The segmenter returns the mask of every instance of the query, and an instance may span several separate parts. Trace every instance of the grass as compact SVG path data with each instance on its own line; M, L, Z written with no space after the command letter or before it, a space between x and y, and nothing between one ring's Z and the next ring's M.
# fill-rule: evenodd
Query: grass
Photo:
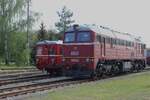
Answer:
M104 80L97 82L90 83L78 85L71 87L66 87L62 89L57 89L54 91L42 96L38 97L38 96L34 98L35 97L28 99L31 100L150 100L150 72L143 72L145 73L131 74L133 75L122 76L118 78Z

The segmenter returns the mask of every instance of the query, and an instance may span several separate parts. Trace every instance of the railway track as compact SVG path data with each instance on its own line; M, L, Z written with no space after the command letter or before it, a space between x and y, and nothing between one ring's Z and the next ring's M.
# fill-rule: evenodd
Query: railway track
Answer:
M6 85L5 83L5 81L1 87L0 85L0 99L4 99L8 97L12 97L26 94L41 91L53 89L60 87L69 86L69 85L78 84L94 81L98 81L97 80L83 79L75 80L71 78L67 77L58 77L54 78L40 79L38 81L35 77L35 80L31 80L33 79L26 81L27 80L23 80L23 82L19 81L17 85L14 81L14 84L10 84ZM150 68L146 68L143 72L150 71ZM116 76L112 76L110 77L105 77L100 79L102 79L111 78Z
M55 87L64 86L70 83L70 84L72 83L73 85L73 82L77 82L71 79L73 78L60 77L62 78L43 79L43 80L27 82L15 85L6 85L2 87L0 87L0 99L5 99L3 98L14 96L20 95L28 93L33 93L33 92L45 90L54 88Z
M34 68L29 68L27 69L20 69L14 70L16 69L12 70L10 69L8 70L4 69L0 69L0 74L8 74L13 73L11 74L15 73L24 72L29 72L38 71L38 69Z
M27 72L29 71L25 72L12 73L4 74L0 74L0 79L4 79L5 77L5 79L9 78L7 79L12 78L26 76L38 74L43 72L39 71L35 70L37 71L32 71L30 72L31 71Z
M11 97L15 96L22 95L29 93L33 93L38 91L42 91L52 89L60 87L67 86L75 84L79 84L87 82L90 82L86 80L79 80L81 81L77 80L79 81L75 80L77 81L67 81L61 82L63 81L55 83L51 83L44 85L41 86L39 85L35 87L29 87L31 88L27 87L22 87L22 89L20 90L15 90L12 92L10 92L0 93L0 99L6 98L7 97Z
M11 84L16 83L14 84L22 82L27 82L32 80L32 81L36 80L47 79L45 78L50 78L50 76L46 74L40 74L36 75L33 75L21 77L12 78L8 79L0 79L0 86L5 85Z

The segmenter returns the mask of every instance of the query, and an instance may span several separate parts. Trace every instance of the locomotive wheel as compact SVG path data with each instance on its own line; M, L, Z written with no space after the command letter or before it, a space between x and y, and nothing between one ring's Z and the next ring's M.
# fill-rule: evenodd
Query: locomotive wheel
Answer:
M97 75L99 78L103 76L103 68L101 67L99 67L96 72L97 72Z
M133 66L130 68L130 72L133 73L135 68Z
M104 73L103 72L103 68L99 63L96 69L95 74L97 78L101 78L102 77Z
M135 68L136 72L139 72L140 71L139 64L135 64Z
M120 73L121 73L121 72L118 66L112 66L111 73L112 75L116 75Z
M93 72L90 77L91 77L92 80L97 80L98 78L96 74L96 72Z
M112 77L115 73L115 70L113 65L111 68L111 72L110 73Z
M56 71L56 76L62 76L63 75L62 72L63 74L62 70L63 69L58 69L57 73Z

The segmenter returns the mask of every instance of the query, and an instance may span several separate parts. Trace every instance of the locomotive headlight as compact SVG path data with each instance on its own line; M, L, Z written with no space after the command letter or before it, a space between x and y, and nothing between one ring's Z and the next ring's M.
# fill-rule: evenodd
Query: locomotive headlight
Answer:
M37 57L36 62L39 62L39 59Z
M89 60L92 62L94 62L94 59L92 58Z
M88 58L86 58L86 62L90 62L90 59Z
M95 60L92 58L86 58L86 62L93 62Z
M52 63L53 65L55 61L55 59L54 58L51 59Z
M64 62L67 60L64 58L61 60Z

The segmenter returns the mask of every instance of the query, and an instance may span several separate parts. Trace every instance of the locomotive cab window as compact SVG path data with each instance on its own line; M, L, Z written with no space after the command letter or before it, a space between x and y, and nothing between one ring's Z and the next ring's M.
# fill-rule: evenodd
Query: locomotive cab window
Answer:
M55 55L56 53L56 52L54 48L50 48L49 53L51 55Z
M63 41L68 42L74 42L75 40L75 33L66 33L65 36L65 40Z
M80 42L90 42L91 41L91 37L90 32L79 32L77 36L77 41Z
M43 48L42 47L38 47L37 50L36 54L38 55L42 55L42 50Z
M60 55L64 55L64 50L62 46L60 49Z

